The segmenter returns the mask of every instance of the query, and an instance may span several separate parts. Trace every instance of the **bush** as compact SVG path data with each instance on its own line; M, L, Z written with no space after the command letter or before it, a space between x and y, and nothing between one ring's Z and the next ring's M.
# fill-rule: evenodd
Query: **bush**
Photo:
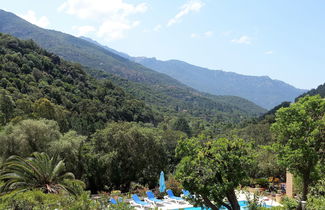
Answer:
M167 180L165 184L166 184L166 189L171 189L176 196L179 196L182 192L183 187L181 183L178 181L176 179L173 175L169 175Z
M255 179L255 183L261 187L263 188L267 188L269 184L268 179L264 178L259 178L261 179Z
M310 210L317 210L324 209L325 207L325 198L324 196L322 197L309 196L308 198L307 205L307 209Z
M85 192L78 196L70 196L66 193L58 194L46 194L39 190L35 190L31 191L20 192L14 191L1 196L0 199L0 209L9 209L32 210L55 209L55 208L62 209L62 208L67 209L77 210L100 209L99 203L90 199L89 193Z
M132 194L136 194L140 196L146 196L146 192L150 189L146 186L144 186L138 183L132 182L131 181L130 188L130 193Z
M135 208L127 203L123 202L121 202L116 205L111 205L107 208L110 210L134 210Z
M281 202L285 209L290 210L296 209L296 208L298 205L299 204L297 200L293 198L285 197L281 200L283 201Z

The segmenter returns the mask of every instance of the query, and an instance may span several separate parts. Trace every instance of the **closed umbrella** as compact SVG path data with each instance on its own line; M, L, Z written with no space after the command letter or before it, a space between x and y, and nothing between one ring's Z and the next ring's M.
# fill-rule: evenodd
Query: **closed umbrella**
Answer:
M159 184L159 188L160 192L164 192L166 189L165 180L164 176L164 172L162 170L160 174Z

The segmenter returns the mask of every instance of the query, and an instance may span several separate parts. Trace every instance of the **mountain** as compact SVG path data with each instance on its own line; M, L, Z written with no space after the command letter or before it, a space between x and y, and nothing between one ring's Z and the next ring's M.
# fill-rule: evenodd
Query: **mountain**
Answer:
M290 85L278 80L273 80L266 76L248 76L235 73L218 70L212 70L192 65L182 61L174 60L162 61L152 58L137 57L133 60L147 67L166 74L191 87L201 91L216 95L232 95L245 98L267 109L269 109L284 101L293 101L295 97L296 97L306 91L304 90L298 89Z
M125 53L117 51L109 47L100 45L98 42L86 37L81 37L81 38L104 48L127 59L134 61L158 72L166 74L179 81L195 89L215 95L229 95L238 96L249 100L267 109L270 109L284 101L291 101L307 90L298 89L284 82L278 80L274 80L266 76L251 76L243 75L231 72L227 72L219 70L212 70L193 65L182 61L176 60L161 61L155 58L137 57L132 57Z
M313 89L303 94L297 98L296 99L296 100L301 97L304 97L305 95L309 95L311 96L319 94L322 98L325 98L325 83L320 85L315 89Z
M25 41L20 40L12 36L0 33L0 126L10 121L16 122L22 119L29 118L44 118L56 120L59 124L61 130L66 132L71 129L87 135L94 132L98 129L103 128L108 121L132 121L148 123L156 123L156 119L157 113L153 112L143 101L137 100L127 94L120 88L108 80L97 80L86 74L85 68L79 65L68 62L60 58L56 55L48 52L38 47L34 42L29 40Z
M0 10L0 32L7 33L23 39L32 39L43 48L62 57L67 60L79 63L87 67L85 71L99 78L110 78L116 84L121 86L125 92L132 94L135 98L143 100L148 104L173 116L177 113L186 113L192 116L207 119L213 119L219 121L239 121L245 118L259 115L265 111L265 110L249 101L239 97L219 96L215 96L199 92L164 74L152 70L114 53L109 50L91 42L58 31L42 29L26 21L11 13Z

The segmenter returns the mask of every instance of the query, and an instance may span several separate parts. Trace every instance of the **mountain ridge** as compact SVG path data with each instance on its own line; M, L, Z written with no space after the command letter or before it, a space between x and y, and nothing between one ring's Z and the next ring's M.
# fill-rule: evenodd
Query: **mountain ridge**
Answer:
M245 98L263 107L269 109L284 101L293 101L295 97L302 94L306 90L298 89L280 80L274 80L267 76L258 76L242 75L237 73L218 70L212 70L187 63L183 61L173 60L161 61L156 59L150 58L137 57L133 60L147 67L168 75L191 87L201 91L216 95L232 95Z
M268 76L260 76L244 75L233 72L229 72L221 70L215 70L190 64L184 61L173 59L163 61L153 57L138 56L134 57L122 52L113 49L103 45L87 37L79 37L85 40L100 46L127 59L134 61L158 72L166 74L188 86L201 91L215 95L230 95L242 97L247 99L265 108L270 109L284 101L294 101L295 98L307 90L296 88L293 86L280 80L272 79ZM223 84L219 86L215 84Z
M176 105L178 110L190 110L195 116L203 118L213 118L217 119L218 114L224 116L223 119L229 118L237 121L244 117L255 116L266 111L262 108L245 99L230 97L215 96L197 91L166 75L144 67L140 64L133 62L85 40L58 31L43 29L31 24L11 13L0 10L0 32L8 33L23 39L33 39L36 43L50 52L56 54L69 61L76 62L88 67L86 70L88 74L95 69L123 78L123 90L133 95L137 98L140 98L152 105L157 106L165 105L164 109L175 110ZM96 72L97 78L101 78L101 73ZM198 110L203 107L202 111Z

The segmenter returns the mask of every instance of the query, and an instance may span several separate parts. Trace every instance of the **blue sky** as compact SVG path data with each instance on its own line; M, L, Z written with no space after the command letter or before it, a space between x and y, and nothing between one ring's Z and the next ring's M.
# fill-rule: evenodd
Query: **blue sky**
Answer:
M266 75L274 79L282 80L299 88L311 89L325 82L325 2L321 0L308 1L302 0L179 0L54 0L50 1L32 0L27 1L11 0L1 2L1 8L14 13L42 27L53 29L75 35L84 35L112 48L136 56L155 57L162 60L175 59L182 60L199 66L250 75L262 76Z

